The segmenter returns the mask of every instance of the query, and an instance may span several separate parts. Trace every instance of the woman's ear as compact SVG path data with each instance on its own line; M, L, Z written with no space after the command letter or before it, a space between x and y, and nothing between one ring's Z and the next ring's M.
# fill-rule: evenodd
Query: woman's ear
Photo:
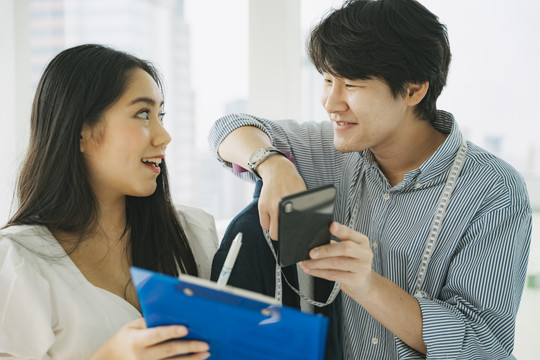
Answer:
M407 91L406 95L407 103L410 106L414 106L421 102L421 101L425 96L429 88L429 82L423 82L425 83L413 84L409 84L407 87L406 91Z
M87 147L88 142L91 138L91 129L87 124L83 124L80 136L80 150L83 154L84 153Z

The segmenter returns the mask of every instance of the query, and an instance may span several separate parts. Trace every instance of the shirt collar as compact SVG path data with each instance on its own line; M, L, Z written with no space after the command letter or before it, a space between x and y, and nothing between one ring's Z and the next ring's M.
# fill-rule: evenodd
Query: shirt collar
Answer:
M447 112L439 110L437 113L437 117L433 125L438 130L444 134L448 135L444 142L439 147L418 169L421 172L417 180L421 182L426 182L435 178L446 172L451 166L457 152L463 141L463 136L457 124L454 119L453 115Z

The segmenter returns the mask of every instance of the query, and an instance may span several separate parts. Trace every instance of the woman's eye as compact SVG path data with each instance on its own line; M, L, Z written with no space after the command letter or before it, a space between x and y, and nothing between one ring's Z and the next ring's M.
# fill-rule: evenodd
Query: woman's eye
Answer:
M162 122L163 122L164 117L166 113L164 112L163 112L159 114L159 121Z
M137 117L142 118L140 119L148 120L149 118L149 110L142 110L144 111L140 111L137 115Z

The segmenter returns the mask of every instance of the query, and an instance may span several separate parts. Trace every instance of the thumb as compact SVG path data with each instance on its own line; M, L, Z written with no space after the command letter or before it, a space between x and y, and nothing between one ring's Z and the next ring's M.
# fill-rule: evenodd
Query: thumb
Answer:
M352 241L360 244L366 241L367 237L360 233L353 230L347 226L334 221L330 226L330 233L338 238L342 241Z

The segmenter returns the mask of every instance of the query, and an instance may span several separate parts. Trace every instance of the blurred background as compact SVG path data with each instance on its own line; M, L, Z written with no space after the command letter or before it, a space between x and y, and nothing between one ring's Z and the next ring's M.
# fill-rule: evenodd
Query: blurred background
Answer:
M213 214L220 230L250 201L253 186L230 175L218 164L208 149L207 134L214 120L230 112L247 112L272 119L294 118L303 121L327 121L319 99L323 80L307 59L304 42L310 29L329 9L342 5L340 0L59 0L0 0L0 98L4 103L0 116L0 151L5 159L0 178L0 223L5 223L16 204L13 197L14 184L28 140L31 102L39 78L46 64L61 50L82 43L103 43L152 61L163 73L165 81L165 125L174 139L166 151L174 202L200 207ZM440 98L438 107L453 113L466 137L512 164L525 177L534 211L533 236L527 283L518 317L515 352L517 359L539 359L540 287L540 118L537 108L540 78L540 30L536 24L540 3L534 0L456 0L450 1L424 0L420 1L447 25L453 57L447 86Z

